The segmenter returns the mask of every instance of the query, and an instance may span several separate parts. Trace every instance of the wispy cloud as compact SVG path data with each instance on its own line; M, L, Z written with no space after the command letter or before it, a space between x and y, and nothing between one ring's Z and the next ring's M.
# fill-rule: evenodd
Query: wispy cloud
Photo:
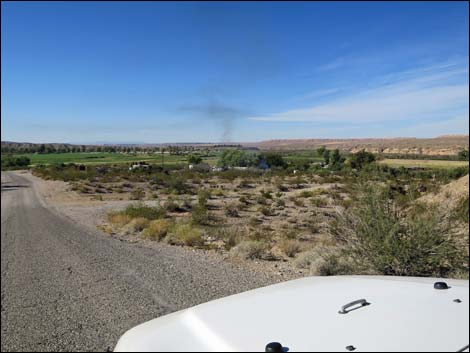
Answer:
M400 72L379 78L377 86L362 92L358 90L347 92L340 97L306 108L289 110L268 115L250 117L249 119L260 121L335 123L373 123L389 121L423 120L435 118L448 118L468 110L469 101L468 94L469 89L468 78L468 68L459 65L443 64L430 67Z
M318 66L315 71L322 72L333 70L338 68L344 66L346 61L344 57L339 57L335 59L334 59L331 61L322 65Z

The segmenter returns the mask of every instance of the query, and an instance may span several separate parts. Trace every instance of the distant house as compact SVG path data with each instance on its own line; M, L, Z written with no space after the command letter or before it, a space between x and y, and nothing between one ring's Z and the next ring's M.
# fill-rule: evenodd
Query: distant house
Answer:
M138 162L133 164L129 167L129 171L131 171L141 169L149 169L150 167L150 165L148 163L144 162Z
M208 172L212 169L210 165L206 163L201 163L197 164L189 164L188 169L203 172Z

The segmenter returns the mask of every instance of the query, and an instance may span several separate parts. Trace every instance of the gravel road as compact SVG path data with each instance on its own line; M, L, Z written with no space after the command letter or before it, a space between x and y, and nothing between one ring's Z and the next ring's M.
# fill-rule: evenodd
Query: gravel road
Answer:
M267 275L257 273L217 258L175 247L165 246L150 248L119 241L97 231L82 228L46 205L36 191L34 182L15 174L2 172L1 201L1 351L101 351L112 350L120 335L133 326L148 320L207 301L272 283L277 281Z

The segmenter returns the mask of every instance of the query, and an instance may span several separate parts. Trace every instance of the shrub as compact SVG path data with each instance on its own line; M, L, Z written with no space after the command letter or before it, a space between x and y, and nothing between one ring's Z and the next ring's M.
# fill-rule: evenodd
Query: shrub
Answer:
M243 241L230 250L230 254L235 257L246 259L261 259L266 254L267 250L267 245L259 241L253 241L249 240L247 241Z
M207 203L207 201L211 198L211 194L210 190L204 189L205 190L200 190L198 193L198 203L201 207L202 206L206 207Z
M188 163L197 165L201 163L203 159L198 155L197 155L192 154L188 156Z
M237 207L235 204L227 204L225 208L225 215L229 217L238 217L239 215Z
M204 242L201 229L197 228L192 225L188 223L176 223L169 232L166 240L171 244L175 245L198 246L203 246Z
M175 202L172 198L168 198L166 202L163 205L164 209L168 211L169 212L175 212L180 211L180 208L177 202Z
M364 150L361 151L356 153L351 154L349 157L349 163L351 167L352 168L359 169L359 170L372 163L376 160L375 155Z
M283 184L279 182L280 183L276 183L276 187L279 192L287 192L289 190L288 187Z
M256 198L256 202L261 205L265 205L267 204L267 200L265 196L261 195Z
M249 202L248 199L244 196L243 195L239 197L240 204L241 203L242 203L246 205L250 203Z
M273 214L272 210L269 207L263 206L259 208L259 212L263 214L265 216L272 216Z
M280 249L283 253L289 257L295 257L302 250L302 246L300 242L296 240L287 239L283 239L278 245Z
M213 195L216 196L217 196L221 197L225 195L224 191L221 189L216 189L213 191Z
M150 221L146 218L142 217L138 217L133 219L128 223L125 225L124 229L127 233L131 233L140 232L146 228L149 224Z
M317 261L313 262L310 267L310 275L319 276L324 276L347 275L358 274L357 271L351 263L344 259L340 254L330 253L318 258L317 257Z
M210 216L206 207L200 204L196 204L198 205L193 206L191 213L191 219L193 224L205 225L208 224L210 220Z
M294 261L294 266L300 269L309 269L314 262L318 260L319 255L315 250L311 250L303 253L298 256Z
M304 205L304 201L302 199L298 198L292 197L292 199L291 199L293 202L295 206L299 207L303 207Z
M145 196L145 192L144 190L140 188L136 188L131 192L130 197L131 200L142 200Z
M316 207L320 207L319 208L327 206L327 204L328 204L326 199L321 197L316 197L318 198L312 198L311 200L311 204Z
M217 234L217 238L223 240L225 249L228 250L232 249L234 247L239 243L243 236L243 230L237 227L230 227L226 228L221 228L219 229Z
M155 240L159 241L163 239L167 234L169 230L170 226L170 222L166 220L154 220L149 223L147 228L145 228L143 232L143 236L152 239L150 240Z
M107 218L110 223L116 225L120 227L124 226L126 224L131 221L132 217L128 215L121 212L110 212L112 213L108 213Z
M255 227L262 223L262 221L256 217L251 217L248 222L249 225L253 227Z
M166 212L161 206L153 207L144 205L144 204L139 203L137 204L131 204L125 209L123 213L131 217L132 218L136 218L141 217L146 218L149 220L159 219L165 217Z
M314 194L314 192L307 190L302 191L299 195L299 196L303 198L308 198L313 196Z
M180 177L171 177L173 178L169 178L168 185L170 193L171 192L179 195L187 193L190 191L190 187L186 183L184 179Z
M266 199L272 199L272 195L271 191L260 190L260 194Z
M464 261L464 254L458 247L451 231L450 224L433 208L410 211L405 208L399 208L395 201L387 198L387 194L380 189L368 187L364 190L354 206L339 214L331 227L332 234L345 245L342 253L359 272L367 269L385 275L445 277L461 268Z

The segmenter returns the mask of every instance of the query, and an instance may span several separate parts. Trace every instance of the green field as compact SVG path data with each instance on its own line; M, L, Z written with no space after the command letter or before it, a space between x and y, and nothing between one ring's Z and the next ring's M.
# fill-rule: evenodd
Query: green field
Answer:
M128 163L140 161L144 161L153 164L162 164L162 155L158 153L156 154L129 154L121 153L99 152L84 152L82 153L62 153L40 154L22 154L22 156L26 156L31 159L31 164L34 165L44 164L73 163L91 165ZM163 161L165 165L174 165L180 163L185 163L187 160L187 156L183 155L174 155L164 154ZM215 164L216 160L216 157L203 158L205 162L211 164Z
M437 160L424 160L402 159L385 159L379 162L380 164L385 164L391 167L419 168L440 169L448 169L460 167L469 167L469 161L459 161Z

